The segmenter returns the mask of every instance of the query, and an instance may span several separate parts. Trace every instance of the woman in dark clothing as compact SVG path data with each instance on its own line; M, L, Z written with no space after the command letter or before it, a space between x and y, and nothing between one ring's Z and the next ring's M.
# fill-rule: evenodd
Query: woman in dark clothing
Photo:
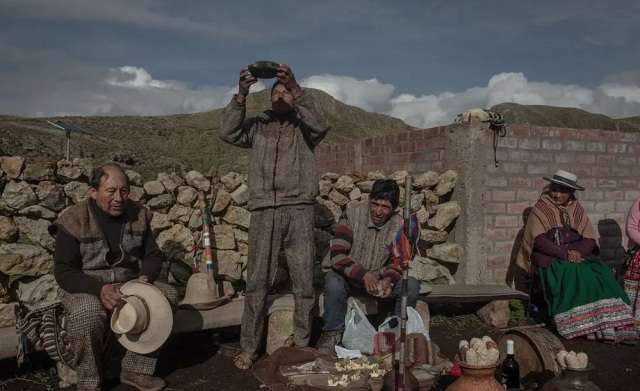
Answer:
M593 258L597 248L594 231L584 209L575 197L575 191L585 189L577 184L577 177L571 173L559 170L552 178L543 178L550 183L536 203L528 219L518 260L519 264L539 276L549 313L554 319L558 332L567 339L583 336L593 339L603 339L618 342L637 338L632 326L633 320L627 296L607 266L600 261Z

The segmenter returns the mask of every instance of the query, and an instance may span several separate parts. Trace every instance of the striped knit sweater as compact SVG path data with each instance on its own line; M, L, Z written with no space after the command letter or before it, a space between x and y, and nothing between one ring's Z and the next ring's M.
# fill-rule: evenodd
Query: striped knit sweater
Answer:
M367 201L348 207L343 217L335 229L335 235L331 242L330 252L332 269L353 280L362 281L365 274L369 271L375 272L381 278L388 277L394 282L401 278L402 272L399 259L394 259L392 252L392 245L403 225L401 216L395 212L385 224L379 227L372 222Z

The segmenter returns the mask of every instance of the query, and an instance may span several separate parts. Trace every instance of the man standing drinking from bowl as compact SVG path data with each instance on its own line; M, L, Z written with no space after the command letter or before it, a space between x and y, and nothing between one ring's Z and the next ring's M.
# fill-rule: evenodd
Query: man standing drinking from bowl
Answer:
M276 70L276 80L271 90L271 109L256 117L246 118L246 99L250 88L258 79L246 69L241 70L238 91L224 110L219 136L223 141L239 147L251 149L248 173L249 199L248 207L251 212L246 294L241 327L241 346L243 351L233 361L239 369L248 369L257 360L262 337L267 308L266 297L276 275L279 253L284 250L292 284L295 305L293 343L297 346L308 346L311 329L311 313L315 300L312 279L314 252L314 218L313 205L318 194L318 181L314 150L328 132L329 127L311 93L299 86L290 67L281 63Z

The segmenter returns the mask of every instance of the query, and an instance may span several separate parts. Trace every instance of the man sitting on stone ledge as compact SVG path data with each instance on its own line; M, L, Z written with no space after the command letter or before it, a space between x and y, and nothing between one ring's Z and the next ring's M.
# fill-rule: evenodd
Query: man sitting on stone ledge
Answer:
M394 180L376 180L373 185L368 203L360 203L349 206L335 230L335 237L331 240L330 255L330 265L331 269L325 276L324 299L324 322L323 331L317 346L322 353L333 355L335 345L340 344L345 325L348 297L353 293L363 293L372 295L382 300L394 300L394 314L400 317L401 305L401 280L404 263L395 253L394 248L403 235L403 220L397 211L400 189ZM407 305L415 308L419 294L420 284L417 279L409 276L407 294Z
M66 331L71 341L77 364L74 368L79 376L78 390L100 390L104 367L103 356L107 338L112 336L108 324L108 316L121 302L122 296L116 284L136 279L147 282L153 282L160 272L163 256L156 244L149 225L151 214L146 208L128 199L129 191L128 179L121 167L112 162L94 170L90 184L89 199L81 202L64 211L52 227L56 237L54 261L54 275L61 289L61 301L67 313ZM127 351L122 361L121 382L142 390L160 390L166 386L165 380L153 376L157 359L157 352L145 355ZM176 294L168 285L155 283L173 304L176 300Z

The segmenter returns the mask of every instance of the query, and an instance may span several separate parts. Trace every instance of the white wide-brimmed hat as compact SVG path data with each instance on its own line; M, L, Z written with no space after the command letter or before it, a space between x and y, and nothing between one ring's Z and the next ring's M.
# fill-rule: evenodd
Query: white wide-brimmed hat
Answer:
M577 182L578 177L574 174L563 170L559 170L551 177L544 177L542 178L548 181L571 189L583 191L584 187L578 185Z
M179 307L184 308L198 310L207 310L212 309L224 304L230 300L230 296L226 296L219 297L217 286L214 280L209 277L207 273L199 272L191 275L187 283L186 292L183 300L179 303Z
M118 340L126 349L141 354L146 354L158 350L170 336L173 325L173 312L169 302L160 289L151 284L136 280L132 280L122 285L120 289L124 303L116 308L111 317L110 325Z

